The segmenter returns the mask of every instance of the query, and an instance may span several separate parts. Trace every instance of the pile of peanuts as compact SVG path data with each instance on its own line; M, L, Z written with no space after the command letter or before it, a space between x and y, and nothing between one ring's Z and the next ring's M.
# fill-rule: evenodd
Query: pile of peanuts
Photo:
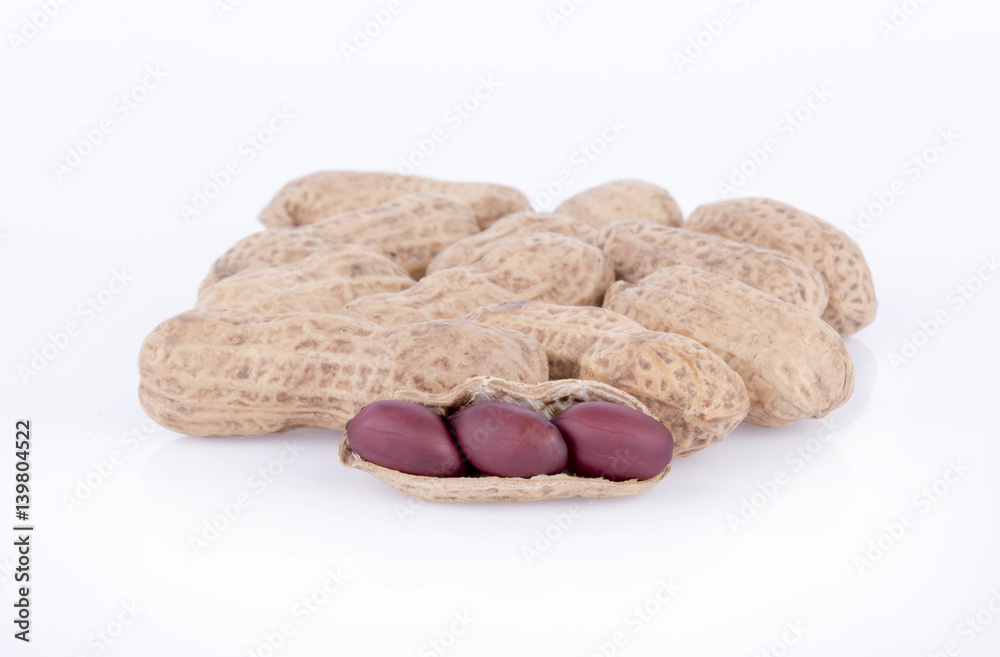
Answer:
M320 171L283 187L259 216L267 228L240 241L215 262L199 291L194 309L163 322L144 340L139 358L141 404L150 417L169 429L200 436L264 435L304 427L345 430L339 459L411 495L434 501L485 501L634 495L665 477L672 462L720 441L742 421L770 427L823 416L847 402L854 389L854 367L843 339L873 321L877 304L869 269L857 244L835 227L791 206L767 199L737 199L700 206L685 220L668 191L637 179L611 182L579 193L550 213L533 212L526 196L511 187L378 173Z

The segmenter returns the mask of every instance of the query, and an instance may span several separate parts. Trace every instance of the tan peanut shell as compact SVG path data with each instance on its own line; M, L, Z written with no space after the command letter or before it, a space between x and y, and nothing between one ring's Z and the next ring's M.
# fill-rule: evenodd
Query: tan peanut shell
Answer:
M442 181L423 177L373 172L323 171L304 176L286 184L260 213L260 221L268 227L308 225L337 214L354 211L387 203L404 195L430 193L452 196L462 200L472 207L480 227L485 228L501 217L532 208L529 200L518 190L498 184Z
M569 305L595 305L600 303L607 288L613 281L613 270L599 249L572 238L552 233L533 233L501 241L481 259L470 265L439 270L403 292L372 295L351 301L343 308L343 314L386 326L436 319L462 317L480 306L511 300L539 300Z
M354 453L346 433L340 442L339 457L343 465L363 471L407 495L433 502L516 502L576 497L587 498L610 498L632 496L652 488L669 472L670 466L652 479L615 482L601 478L587 478L568 474L540 475L529 478L499 477L487 476L446 478L411 475L386 468L364 460ZM456 413L473 404L492 401L515 403L538 412L550 420L569 406L586 401L603 401L621 404L655 418L647 407L635 398L610 386L590 381L562 380L531 385L490 377L474 377L447 392L435 394L412 390L397 390L380 397L417 403L428 407L445 417Z
M436 393L449 390L471 377L486 374L529 383L545 382L549 370L542 345L522 334L463 320L434 321L386 329L345 317L315 313L291 313L274 316L253 315L230 310L206 308L187 312L159 324L145 340L139 353L139 400L148 415L167 429L199 436L263 435L304 427L340 430L365 404L388 391L404 388Z
M784 426L802 419L822 417L846 402L853 392L855 375L854 365L841 337L819 317L775 298L734 279L687 266L675 266L658 270L634 284L619 281L608 291L605 307L628 316L653 330L674 332L696 340L716 353L743 378L750 396L750 407L746 421L763 426Z
M770 199L744 198L703 205L694 211L684 226L691 229L782 252L800 260L823 275L829 287L829 304L821 316L843 336L851 335L872 322L876 316L877 302L870 270L858 245L846 234L830 224L791 206Z
M439 195L424 194L404 197L380 206L335 215L313 224L296 228L276 228L253 234L240 241L215 262L200 291L227 277L248 269L287 264L340 243L355 243L385 255L398 264L414 278L420 278L431 260L444 248L453 242L478 232L479 228L468 205L457 199Z
M245 270L224 279L205 289L198 298L195 308L210 307L237 309L257 314L270 315L291 312L315 312L336 314L347 303L357 298L378 293L403 291L416 283L401 267L386 257L367 248L352 244L335 244L300 260L282 265Z
M745 418L749 405L747 389L739 375L707 348L691 339L678 335L648 330L640 324L618 313L595 307L571 307L539 302L511 302L477 309L467 317L479 323L520 331L542 343L548 356L550 379L577 378L602 382L633 395L651 409L653 415L670 430L674 438L674 456L678 458L692 454L723 439Z
M826 282L821 274L799 260L780 252L682 228L658 225L644 220L632 219L613 223L601 230L595 241L612 263L618 278L634 283L660 268L675 265L688 265L731 277L814 314L821 315L827 306L829 295Z
M528 211L512 214L499 220L485 230L455 242L444 248L427 267L428 275L442 269L467 265L479 260L502 240L536 232L548 232L566 235L591 244L598 231L591 226L568 216L549 213L540 213Z
M571 216L592 226L600 228L618 220L637 218L668 226L680 226L683 220L683 216L675 200L666 190L650 183L638 180L618 180L588 189L568 199L555 209L555 213Z

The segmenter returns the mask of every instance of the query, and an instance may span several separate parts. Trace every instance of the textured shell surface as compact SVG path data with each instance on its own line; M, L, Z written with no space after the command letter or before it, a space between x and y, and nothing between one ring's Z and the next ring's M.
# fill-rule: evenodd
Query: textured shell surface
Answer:
M596 236L597 230L590 225L565 215L527 211L508 215L481 232L453 243L440 252L427 267L428 274L441 269L467 265L481 259L501 241L510 238L516 238L528 233L545 232L562 234L591 244Z
M531 209L531 204L523 193L511 187L489 183L443 181L424 177L374 172L340 171L321 171L301 177L286 184L260 213L260 221L267 226L293 226L311 224L336 214L377 206L410 194L430 193L454 196L470 205L481 228L485 228L501 217L517 212Z
M598 228L618 220L637 218L669 226L680 226L684 217L675 200L666 190L655 185L641 180L627 179L609 182L583 191L568 199L556 208L555 212L571 216Z
M764 198L743 198L704 205L695 210L685 224L687 228L783 252L802 261L823 275L829 287L829 303L821 316L843 336L851 335L875 320L877 301L870 269L859 246L847 234L819 218L786 204Z
M140 402L147 414L167 429L199 436L265 435L302 427L339 429L367 403L387 391L404 388L440 393L483 373L523 382L547 381L547 356L538 342L522 334L465 320L442 320L385 328L347 317L317 313L288 313L270 317L208 307L180 314L158 325L144 341L139 354Z
M828 304L829 294L824 276L801 261L784 253L688 229L655 224L644 220L624 220L612 224L601 230L595 241L612 263L619 278L633 283L661 268L674 265L689 265L734 278L814 314L821 315Z
M223 279L245 270L287 264L343 243L355 244L369 248L393 260L415 279L422 277L427 266L440 251L455 241L477 233L479 229L471 208L461 200L441 195L422 194L402 197L383 205L334 215L307 226L274 228L253 234L238 242L216 261L201 286L201 291Z
M843 340L830 326L818 317L733 279L688 266L662 268L635 284L619 281L609 290L605 304L608 308L627 315L651 329L676 333L697 341L714 352L742 377L749 393L750 406L746 421L763 426L784 426L803 419L822 417L845 403L853 393L855 374L854 366Z
M480 306L514 300L539 300L570 305L599 305L607 288L613 281L613 270L601 251L595 247L565 235L543 232L523 235L501 241L481 259L469 265L438 270L407 290L397 293L372 295L352 301L344 307L342 313L381 325L388 326L432 319L463 317Z
M337 314L346 303L361 297L383 292L398 292L412 287L416 282L401 267L388 258L367 248L352 244L335 244L300 260L276 266L247 269L207 287L199 296L195 307L212 307L237 309L264 315L270 315L300 311Z

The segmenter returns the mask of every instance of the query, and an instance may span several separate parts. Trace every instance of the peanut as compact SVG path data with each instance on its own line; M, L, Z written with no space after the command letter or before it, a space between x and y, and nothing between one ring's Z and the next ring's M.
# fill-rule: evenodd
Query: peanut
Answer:
M554 210L558 214L565 214L598 228L619 220L637 218L669 226L681 226L683 216L676 202L666 190L647 182L636 180L618 180L588 189L566 200Z
M533 410L509 402L486 402L471 405L448 419L455 432L455 437L461 452L479 472L491 476L528 478L538 475L552 475L560 473L566 468L568 460L568 448L558 429L542 415Z
M601 230L595 241L612 263L618 278L634 283L660 268L675 265L688 265L731 277L819 316L827 306L829 295L823 276L800 261L783 253L681 228L658 225L644 220L626 220L613 223Z
M422 177L370 172L336 171L323 171L304 176L285 185L259 215L260 221L268 227L307 225L323 220L330 216L380 205L410 194L432 193L453 196L471 205L480 228L485 228L501 217L531 208L531 204L523 193L507 186L485 183L446 182Z
M390 389L409 388L426 392L441 392L484 372L516 381L538 382L547 380L547 360L540 344L522 334L463 320L435 321L385 329L349 318L317 313L293 313L265 316L208 308L183 313L160 324L144 341L139 355L140 401L148 415L166 428L199 436L260 435L304 427L339 429L367 403Z
M442 269L471 264L482 258L502 240L536 232L552 232L575 238L591 244L598 231L589 225L565 215L531 212L519 212L503 218L481 232L455 242L444 248L427 267L428 275Z
M465 476L467 472L465 462L451 434L447 423L438 415L426 407L409 402L390 400L381 400L365 406L359 413L346 423L345 431L355 452L364 459L388 468L413 475L439 477L456 477Z
M823 275L829 287L829 303L822 315L823 319L845 337L854 333L875 320L877 302L870 270L858 245L844 233L830 224L791 206L770 199L748 198L725 201L701 206L692 213L685 226L691 229L782 252L800 260Z
M598 305L607 287L613 282L613 271L600 250L575 239L551 233L534 233L502 241L477 262L467 266L438 270L403 292L378 294L354 300L344 307L343 314L386 326L436 319L461 317L482 305L520 299L535 299L570 305Z
M398 292L413 286L415 282L403 269L386 257L367 248L352 244L336 244L297 261L277 266L243 270L208 287L199 296L196 307L213 307L237 309L264 315L303 311L337 314L350 300L381 292Z
M573 497L604 498L631 496L652 488L668 474L670 465L648 479L616 482L594 477L581 477L563 473L552 475L538 475L531 478L486 476L445 478L412 475L379 465L362 458L353 447L346 433L340 443L339 457L343 465L363 471L408 495L434 502L524 501ZM513 403L541 414L546 420L550 420L569 407L585 402L600 401L622 405L649 416L651 411L632 396L605 384L590 381L564 380L533 384L525 384L492 377L474 377L448 391L435 394L410 390L398 390L382 397L421 404L442 416L454 415L475 404L503 401Z
M460 200L438 195L425 194L405 197L379 206L329 217L316 223L298 228L271 229L251 235L239 242L216 261L201 287L201 291L227 277L247 269L287 264L340 243L352 243L364 246L389 257L415 278L421 277L430 261L445 247L455 241L479 231L471 209Z
M698 341L720 356L743 378L750 396L750 407L746 421L763 426L785 426L801 419L822 417L847 401L853 391L855 371L850 356L840 336L820 318L793 305L786 303L734 279L687 266L675 266L661 269L633 284L621 281L612 286L605 301L605 307L623 314L654 330L674 332Z
M613 481L640 480L651 478L666 468L671 462L674 444L670 432L657 420L625 406L608 402L592 401L571 406L555 417L552 422L560 431L568 447L569 455L568 470L577 475L602 477Z
M480 308L466 316L476 322L520 331L542 343L549 359L550 379L577 378L602 382L629 393L645 404L673 435L675 457L687 456L721 440L744 419L749 405L747 390L742 380L725 362L701 344L679 335L652 331L624 316L602 308L570 307L538 302L511 302Z

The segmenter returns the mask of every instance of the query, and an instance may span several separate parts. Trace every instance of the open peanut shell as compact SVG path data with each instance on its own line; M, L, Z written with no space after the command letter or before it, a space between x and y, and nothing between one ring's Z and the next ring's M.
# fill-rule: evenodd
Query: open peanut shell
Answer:
M568 474L541 475L530 478L483 476L443 478L405 474L365 460L352 451L346 431L339 445L339 458L343 465L364 471L405 494L431 502L473 502L528 501L577 497L586 498L608 498L632 496L652 488L669 473L670 467L650 479L616 482L601 478L582 477ZM491 401L514 403L536 411L550 420L569 406L586 401L604 401L625 405L656 419L652 412L633 396L603 383L573 379L556 380L537 384L524 384L493 377L474 377L444 393L432 394L410 390L400 390L380 398L413 402L428 407L445 418L473 404Z

